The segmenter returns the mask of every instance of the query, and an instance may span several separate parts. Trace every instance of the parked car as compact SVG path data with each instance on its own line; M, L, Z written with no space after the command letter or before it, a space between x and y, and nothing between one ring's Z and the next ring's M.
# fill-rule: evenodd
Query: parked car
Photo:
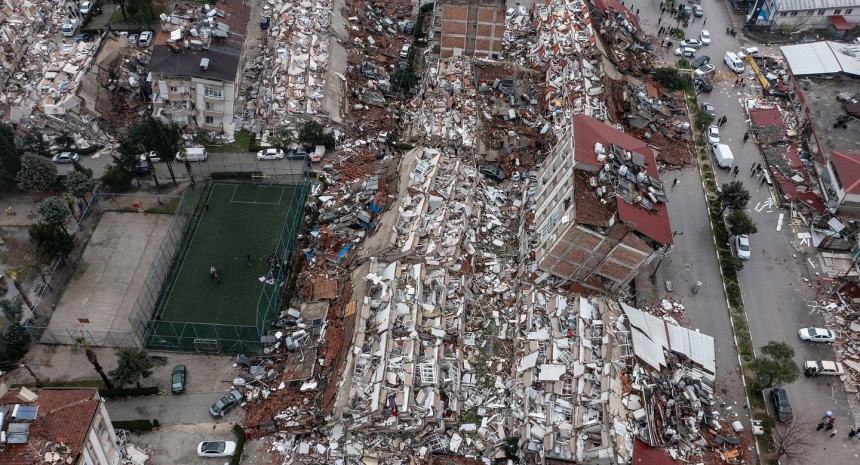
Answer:
M712 116L716 115L715 111L715 107L709 102L703 102L701 105L702 109L707 113Z
M695 48L685 47L681 47L683 48L679 48L675 49L674 53L676 56L689 57L693 58L697 51Z
M701 66L710 62L710 57L706 55L701 55L697 57L691 62L691 67L695 69L701 67Z
M702 30L700 33L700 38L699 40L701 41L703 45L709 45L711 41L710 35L708 30Z
M704 77L697 77L694 81L694 87L697 92L703 92L710 93L713 89L713 84L709 80Z
M479 172L483 174L488 177L497 181L502 181L505 179L505 175L503 171L499 168L489 165L483 165L479 167Z
M754 57L758 56L760 52L760 50L756 47L745 47L740 50L737 54L739 58L743 59L747 56L750 55Z
M405 33L410 35L414 33L414 30L416 22L414 21L409 21L405 24L404 31Z
M699 67L695 69L694 74L698 77L702 77L715 72L716 68L713 64L708 63Z
M148 154L148 158L154 163L163 162L164 160L154 151L150 151ZM140 157L141 161L145 163L147 159L147 154L141 154Z
M60 30L62 35L66 37L73 37L76 33L80 24L77 18L73 18L75 19L70 19L65 22L61 26Z
M270 18L268 17L261 17L260 20L260 26L261 30L266 30L269 28L270 22Z
M152 44L153 35L153 31L143 31L140 35L138 41L138 45L143 47L147 47Z
M692 6L693 10L693 15L696 17L702 17L704 14L703 8L700 4L696 4Z
M821 375L832 376L840 376L844 374L844 370L843 365L839 362L817 360L819 361L806 361L804 365L805 375L808 377L813 377Z
M719 128L715 125L710 125L708 128L707 135L709 144L715 144L720 143L720 137Z
M130 34L128 37L129 42L134 45L136 45L138 44L139 36L138 34Z
M771 390L770 396L774 411L778 421L784 423L791 423L793 420L793 415L792 408L786 394L785 390L781 388L775 388Z
M747 235L737 235L736 238L736 247L737 257L741 260L749 260L751 253L749 239Z
M821 342L833 342L835 339L835 334L830 330L823 328L810 327L801 329L798 332L799 338L806 341Z
M256 158L259 160L278 160L283 159L285 155L283 150L275 148L267 148L269 149L262 150L258 152Z
M232 441L206 441L198 444L197 451L198 456L203 457L211 457L215 458L222 457L230 457L235 453L236 447L236 443Z
M411 44L407 44L402 47L402 48L400 52L400 57L403 58L407 58L409 54L411 48Z
M240 391L235 390L220 398L210 409L210 414L214 416L223 416L242 401L243 395Z
M173 368L171 379L171 392L174 394L179 394L185 391L186 387L186 375L187 371L185 365L178 365Z
M681 15L685 13L689 16L692 12L692 7L688 4L681 4L677 6L678 10L678 14Z
M724 57L724 61L729 68L734 72L739 74L744 72L744 66L742 60L738 56L738 55L732 52L726 52Z
M59 164L62 163L70 163L78 161L80 159L80 155L78 153L70 152L62 152L53 156L52 159L53 163Z
M85 15L89 14L92 10L92 2L88 1L86 1L81 3L80 9L80 13L81 15Z
M686 47L698 49L699 48L703 45L702 42L696 39L687 39L683 41L682 41L680 45L682 47Z

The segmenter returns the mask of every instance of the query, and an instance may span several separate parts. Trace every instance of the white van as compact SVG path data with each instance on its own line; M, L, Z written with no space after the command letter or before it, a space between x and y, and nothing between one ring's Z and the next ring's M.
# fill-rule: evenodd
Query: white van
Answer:
M79 24L78 18L74 18L62 24L61 29L61 34L66 37L72 37L76 34Z
M208 153L206 149L201 147L192 147L186 149L184 157L181 151L176 153L176 160L179 161L184 162L187 157L187 161L206 161L208 157Z
M726 52L724 59L726 64L733 72L738 73L744 73L744 67L743 63L736 53L730 52Z
M718 166L722 168L730 168L734 162L734 158L730 148L725 144L719 143L712 145L713 154Z
M739 58L743 59L749 56L757 57L759 55L760 51L757 47L745 47L740 50L737 54Z

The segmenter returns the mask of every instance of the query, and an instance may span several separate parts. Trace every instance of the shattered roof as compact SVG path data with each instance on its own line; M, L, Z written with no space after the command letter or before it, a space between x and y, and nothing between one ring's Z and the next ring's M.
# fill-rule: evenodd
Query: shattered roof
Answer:
M575 160L599 168L604 164L597 160L597 155L594 150L595 143L599 142L605 146L615 145L632 152L637 152L645 157L645 173L654 178L659 178L653 152L645 143L602 122L582 114L573 115L573 130L575 145Z
M849 193L860 194L860 153L847 153L835 151L831 153L831 161L835 167L844 190Z
M685 328L675 325L620 302L622 309L630 320L634 344L634 353L644 361L658 370L666 366L663 350L670 350L685 356L713 375L715 371L715 353L713 337Z
M234 82L237 75L239 66L240 50L236 50L225 47L214 48L193 52L182 50L178 54L165 45L158 45L153 48L152 58L149 68L150 73L180 76L186 76L228 82ZM203 59L209 59L208 69L204 70L200 64Z
M635 204L629 203L619 198L617 205L619 220L635 223L635 230L661 244L673 244L673 239L667 205L664 203L655 203L652 207L653 210L647 210Z
M610 8L623 13L626 17L635 27L638 31L642 30L637 17L631 10L617 0L593 0L593 3L598 10L605 14L609 8Z
M755 126L772 126L780 128L784 128L786 127L781 115L779 108L753 108L749 110L751 120Z

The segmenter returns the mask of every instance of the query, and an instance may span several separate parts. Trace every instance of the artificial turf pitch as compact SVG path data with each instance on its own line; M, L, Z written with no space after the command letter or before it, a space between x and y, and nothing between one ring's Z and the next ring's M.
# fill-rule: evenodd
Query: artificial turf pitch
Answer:
M255 326L258 303L264 287L273 288L259 280L269 272L268 258L276 247L287 221L301 221L301 208L293 208L293 218L287 218L296 189L292 186L259 186L215 183L207 201L208 207L203 212L171 288L160 318L162 322L184 322L242 326ZM210 266L223 267L220 282L215 282L210 273ZM247 254L251 254L252 266L247 265Z

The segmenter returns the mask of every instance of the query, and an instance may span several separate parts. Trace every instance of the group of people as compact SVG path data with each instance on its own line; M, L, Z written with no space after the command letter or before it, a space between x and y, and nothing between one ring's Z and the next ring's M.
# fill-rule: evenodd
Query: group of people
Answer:
M214 266L210 266L210 274L213 280L217 283L219 283L221 279L221 277L223 273L223 269L221 265L216 266L212 265Z
M823 429L827 432L831 432L830 438L834 437L837 433L837 430L835 428L835 419L831 410L827 410L824 417L821 419L824 420L817 425L816 431L820 431ZM854 439L855 437L860 438L860 427L849 430L848 439Z

